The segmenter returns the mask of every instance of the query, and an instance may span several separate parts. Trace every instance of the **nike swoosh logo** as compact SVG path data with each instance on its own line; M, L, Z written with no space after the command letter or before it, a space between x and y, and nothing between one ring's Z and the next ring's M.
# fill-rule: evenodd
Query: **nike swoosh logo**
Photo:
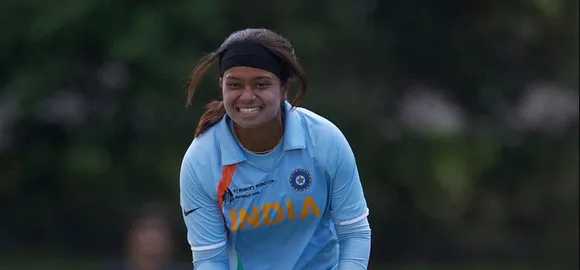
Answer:
M184 211L184 215L187 216L199 209L202 207L198 207L191 210L187 211Z

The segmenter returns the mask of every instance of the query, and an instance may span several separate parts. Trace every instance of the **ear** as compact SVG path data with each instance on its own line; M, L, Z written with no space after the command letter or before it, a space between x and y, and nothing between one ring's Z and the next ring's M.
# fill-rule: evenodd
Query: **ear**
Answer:
M219 84L220 90L222 88L223 80L223 79L221 76L219 79Z

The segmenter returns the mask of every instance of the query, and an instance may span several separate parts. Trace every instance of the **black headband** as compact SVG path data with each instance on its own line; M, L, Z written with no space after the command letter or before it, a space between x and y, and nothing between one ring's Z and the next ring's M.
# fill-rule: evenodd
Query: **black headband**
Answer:
M222 77L226 70L238 66L243 66L256 68L268 71L274 74L284 83L289 77L287 68L283 63L280 58L272 53L264 47L256 43L244 42L242 43L235 43L229 46L220 56L220 74Z

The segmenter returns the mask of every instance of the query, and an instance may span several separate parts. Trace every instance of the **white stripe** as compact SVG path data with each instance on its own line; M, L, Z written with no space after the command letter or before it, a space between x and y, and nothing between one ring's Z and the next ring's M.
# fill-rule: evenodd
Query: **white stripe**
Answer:
M194 251L205 251L219 248L225 245L226 245L227 241L224 241L219 243L205 246L191 246L191 250Z
M339 225L348 225L356 223L362 220L368 216L369 214L369 209L367 208L364 214L353 219L345 221L339 223Z
M234 246L232 245L231 244L229 254L230 270L237 270L238 262L237 253Z

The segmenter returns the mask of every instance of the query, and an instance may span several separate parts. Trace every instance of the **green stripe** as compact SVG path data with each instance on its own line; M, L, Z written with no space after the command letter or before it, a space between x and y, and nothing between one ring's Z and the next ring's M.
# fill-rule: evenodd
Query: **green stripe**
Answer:
M244 270L244 267L241 261L241 257L240 259L239 254L236 253L237 257L237 270Z

